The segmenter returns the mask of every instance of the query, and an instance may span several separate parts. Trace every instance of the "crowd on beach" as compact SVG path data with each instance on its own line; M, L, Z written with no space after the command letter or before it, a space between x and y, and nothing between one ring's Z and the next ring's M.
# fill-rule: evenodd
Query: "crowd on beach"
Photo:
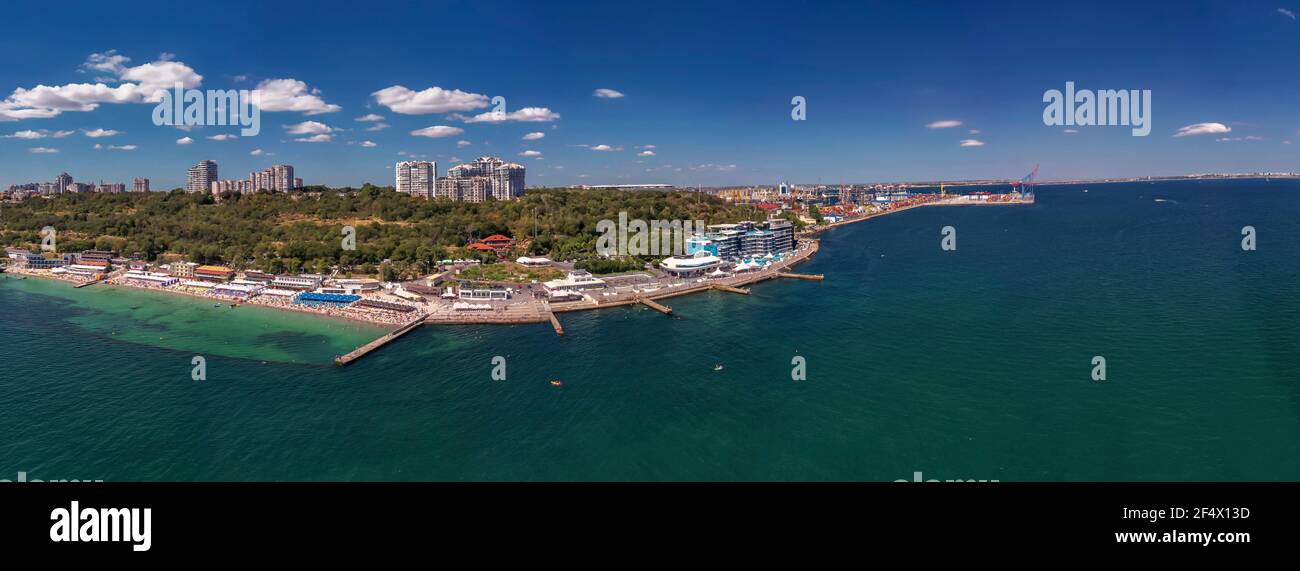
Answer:
M356 320L385 325L403 325L424 317L427 308L413 304L404 304L417 309L409 312L395 311L372 307L354 307L350 305L326 303L311 305L296 302L293 297L251 294L243 296L216 293L215 289L179 284L167 285L132 278L124 273L114 273L104 282L112 285L165 292L212 300L216 302L235 305L246 303L276 308ZM10 267L5 270L13 274L57 280L78 284L93 281L92 278L43 270Z

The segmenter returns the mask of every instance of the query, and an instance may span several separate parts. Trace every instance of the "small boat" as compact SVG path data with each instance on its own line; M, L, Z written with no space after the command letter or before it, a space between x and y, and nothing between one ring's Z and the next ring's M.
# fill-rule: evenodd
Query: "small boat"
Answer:
M715 363L715 364L713 368L714 371L720 371L724 368L722 364L720 363Z
M554 379L550 381L550 385L557 387L562 387L563 386L563 382L557 379Z

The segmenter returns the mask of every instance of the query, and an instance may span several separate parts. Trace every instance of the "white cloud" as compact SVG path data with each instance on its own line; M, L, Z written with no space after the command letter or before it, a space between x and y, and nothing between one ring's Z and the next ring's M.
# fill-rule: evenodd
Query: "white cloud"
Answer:
M138 149L137 145L128 144L119 146L110 145L106 147L109 151L110 150L132 151Z
M545 137L545 133L541 132L531 132L524 135L521 139L528 141L537 140L541 139Z
M194 143L194 139L188 136L176 140L176 144L181 145L189 145Z
M115 130L108 130L100 128L96 128L98 129L84 131L86 136L92 138L97 138L110 137L119 134L119 132Z
M332 133L334 129L323 123L315 121L305 121L300 123L289 125L283 125L289 135L310 135Z
M518 154L519 156L528 157L538 157L543 156L541 152L533 150L527 150Z
M738 167L734 164L719 164L707 163L703 164L690 166L690 170L698 170L720 172L734 172Z
M212 136L206 137L207 139L220 142L228 141L238 139L239 137L235 135L229 134L219 134Z
M596 151L608 152L613 151L619 151L623 149L621 147L615 148L605 144L602 144L589 147L589 150Z
M374 132L381 131L390 127L390 125L383 123L377 123L372 126L364 129L369 132Z
M255 89L260 92L260 99L259 108L263 111L277 112L281 111L300 112L308 116L339 111L341 106L326 103L319 95L319 89L310 89L305 82L290 78L283 79L268 79L260 82Z
M926 128L931 129L944 129L957 127L963 125L962 121L956 120L938 120L930 123L926 125Z
M1277 11L1280 14L1293 20L1293 21L1297 19L1296 15L1293 11L1283 8L1278 8Z
M44 154L49 154L61 152L57 148L39 147L29 148L29 153Z
M1063 132L1067 134L1077 134L1079 131L1076 129L1065 129Z
M980 147L985 145L985 143L979 140L975 139L967 139L960 141L960 147Z
M1263 137L1256 136L1252 136L1236 137L1227 137L1217 138L1215 142L1230 142L1253 141L1260 141L1264 140Z
M129 62L131 58L118 54L116 50L110 50L102 53L92 53L81 66L81 70L83 73L88 70L93 71L110 73L118 77L126 68L125 64Z
M138 85L138 91L144 102L159 102L161 98L157 91L174 89L175 84L179 82L186 88L194 88L200 86L202 77L191 68L183 63L174 61L162 60L127 69L119 76L124 80L134 82Z
M1213 122L1207 123L1198 123L1182 127L1172 136L1177 137L1208 134L1217 134L1230 132L1231 128L1221 123Z
M75 133L71 130L61 131L51 131L44 129L40 130L28 130L18 131L10 135L6 135L0 136L0 138L13 138L31 140L40 139L48 137L53 138L63 138Z
M638 152L638 156L655 156L655 151L646 150L639 153Z
M261 149L255 149L249 153L252 156L261 156L267 153Z
M372 93L378 103L397 113L413 115L462 111L484 108L489 105L489 98L484 95L457 90L447 90L436 86L417 92L400 85L396 85Z
M385 118L383 116L376 114L372 113L357 118L354 120L361 122L372 122L381 121Z
M467 123L493 123L516 122L548 122L558 120L561 116L547 108L533 107L527 107L510 112L486 112L470 117L458 115L449 116L449 118L463 121Z
M364 148L373 148L378 146L377 144L371 141L367 140L359 144Z
M458 140L457 143L458 148L462 148L467 147L472 145L472 142L471 142L467 140Z
M112 51L98 54L91 54L81 68L83 73L87 70L117 75L113 77L97 78L97 83L76 83L52 86L40 85L30 88L17 88L0 103L0 121L12 121L55 117L66 111L90 112L103 103L151 103L159 100L155 95L156 91L170 89L179 81L186 89L201 86L202 76L183 63L161 60L133 67L125 67L131 59ZM114 87L107 84L122 82Z
M624 97L624 94L616 90L605 88L599 88L593 91L593 96L598 98L615 99Z
M657 149L657 146L652 144L646 144L648 145L643 145L636 148L641 149L645 149L652 150Z
M981 131L977 129L970 129L969 131L968 129L968 134L975 135L981 134Z
M416 130L410 132L411 135L416 136L434 138L439 138L453 136L462 134L464 130L460 128L447 126L432 126Z
M333 138L333 135L321 133L309 137L293 139L297 142L312 143L321 143L332 142Z

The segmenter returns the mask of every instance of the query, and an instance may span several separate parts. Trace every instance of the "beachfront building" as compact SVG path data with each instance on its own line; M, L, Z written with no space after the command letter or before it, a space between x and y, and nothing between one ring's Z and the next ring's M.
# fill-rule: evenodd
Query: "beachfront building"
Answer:
M34 270L43 270L61 268L76 260L72 254L66 254L62 257L56 258L45 258L41 253L26 252L16 259L16 266L20 268Z
M234 275L234 270L223 266L207 265L202 265L194 269L194 278L198 280L217 282L229 282Z
M437 167L436 162L422 161L403 161L395 164L395 188L397 192L423 198L433 198Z
M731 224L708 225L706 233L689 238L686 243L686 255L692 256L700 252L706 252L725 260L733 260L782 254L794 250L794 232L792 223L784 219L770 219L762 223L749 221Z
M200 265L190 262L175 262L169 265L170 274L181 279L191 279L195 277L195 269Z
M459 299L472 300L508 300L510 297L510 290L502 287L467 287L463 286L459 288L458 295Z
M167 274L155 273L139 270L130 270L123 275L127 284L148 287L169 287L178 284L181 280L178 278Z
M701 251L692 256L670 257L662 259L659 264L661 269L666 273L674 277L687 278L702 276L719 268L722 263L722 259L707 252Z
M382 287L382 283L377 280L371 279L341 279L333 281L333 285L319 287L316 291L323 293L358 295L362 293L379 291Z
M243 279L247 281L259 283L265 285L270 284L274 281L276 276L272 274L251 270L243 272Z
M311 291L317 289L321 286L321 280L317 278L290 276L276 276L272 281L270 285L274 288L280 289L302 291Z
M86 250L77 255L77 259L80 261L94 260L108 262L114 258L114 252L93 250Z
M6 257L16 263L27 255L32 253L29 250L18 248L9 247L5 249Z
M212 289L212 293L216 295L241 299L245 299L259 293L264 289L264 285L253 283L233 283L221 283L217 285Z
M595 277L587 270L573 270L567 274L565 278L543 282L543 286L548 295L553 299L572 295L572 293L586 290L603 288L607 285L605 281Z

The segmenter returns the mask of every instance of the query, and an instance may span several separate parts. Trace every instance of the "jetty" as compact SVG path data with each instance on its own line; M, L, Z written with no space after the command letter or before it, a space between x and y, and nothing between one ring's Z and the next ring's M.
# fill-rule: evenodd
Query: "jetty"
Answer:
M716 284L712 284L712 288L714 289L740 294L745 295L749 295L750 291L747 289L740 288L724 284L718 283Z
M647 298L639 298L638 301L643 304L666 315L671 315L673 310L669 307L658 303L651 299Z
M369 343L358 348L347 354L335 359L335 364L339 366L344 366L358 359L392 341L413 330L424 323L424 319L420 318L400 327Z
M545 310L550 322L554 329L557 335L562 337L564 334L564 330L558 319L548 306Z
M97 284L106 281L107 277L102 279L94 280L86 282L81 283L74 285L74 289L77 289Z
M825 279L824 274L801 274L782 272L778 272L777 277L808 280L821 281Z

